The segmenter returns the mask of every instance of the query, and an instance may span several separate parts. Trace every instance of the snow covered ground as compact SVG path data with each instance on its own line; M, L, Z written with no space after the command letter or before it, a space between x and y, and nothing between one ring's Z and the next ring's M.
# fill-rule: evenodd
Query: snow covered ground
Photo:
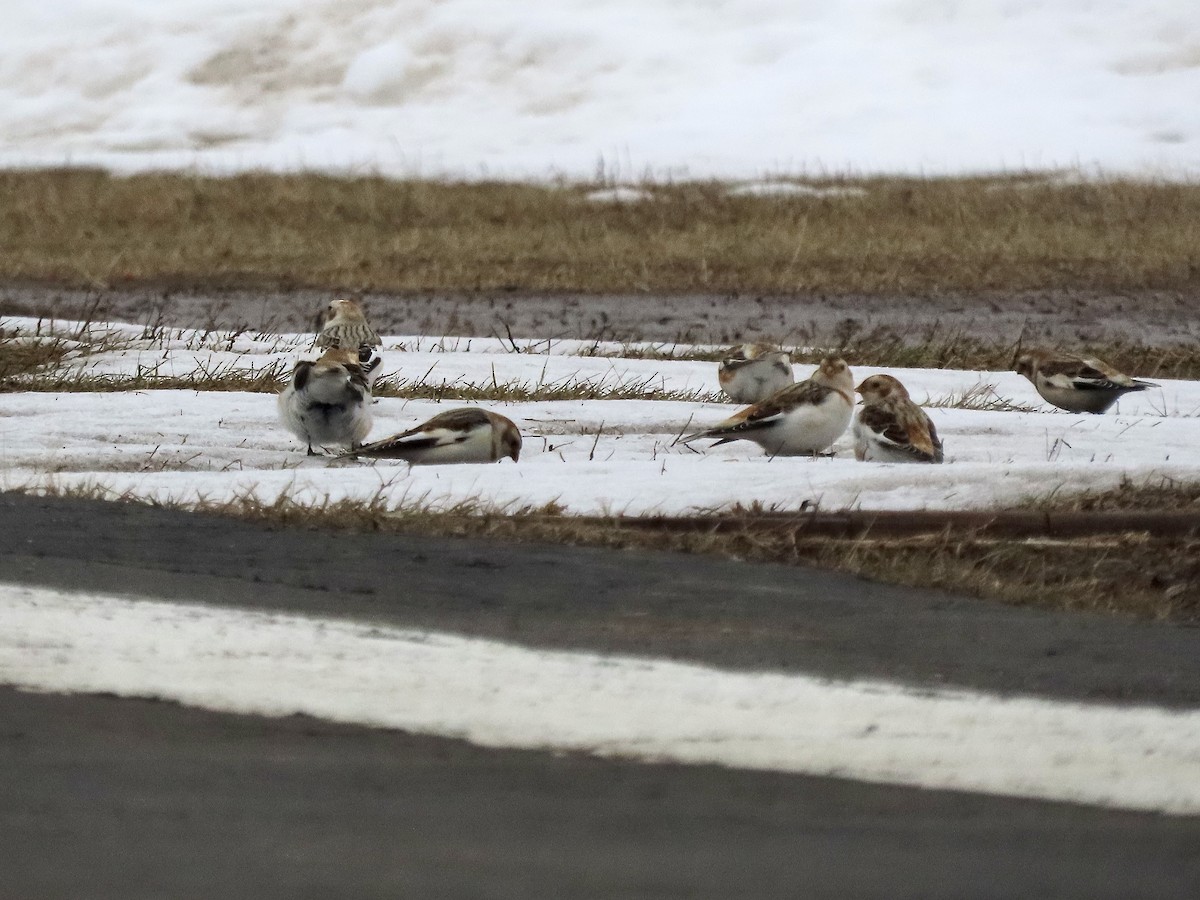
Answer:
M115 494L188 503L226 500L251 493L266 501L286 492L300 502L380 497L392 506L423 503L437 508L466 501L509 509L557 504L572 513L685 514L759 503L768 508L957 509L1003 507L1052 493L1114 487L1123 481L1200 480L1200 382L1161 380L1161 388L1125 397L1115 412L1098 417L1063 413L1045 406L1026 380L1010 372L860 367L855 380L880 371L899 376L919 403L946 403L983 384L1024 412L930 408L947 450L942 467L856 463L847 434L835 446L835 459L769 458L747 441L695 450L673 443L679 434L718 422L738 407L710 400L570 400L480 404L514 418L526 438L521 460L486 466L411 467L402 462L312 459L278 421L273 394L171 390L0 394L0 487L105 486ZM384 339L384 373L426 383L641 384L703 399L717 396L716 363L690 360L581 356L580 352L621 352L621 347L578 342L520 342L520 354L496 339L440 339L393 336ZM137 326L111 326L111 333L125 336L121 348L72 360L78 371L109 376L151 371L164 375L261 370L305 355L311 337L176 333L140 339ZM381 398L375 401L373 439L397 432L459 403ZM0 327L30 333L38 326L33 320L6 318ZM796 365L797 379L810 375L812 366ZM61 333L74 333L75 324L57 323Z
M253 4L232 0L60 0L7 5L0 35L0 166L86 164L126 171L195 166L214 172L252 169L308 169L465 177L610 178L717 176L754 182L773 175L895 172L925 174L1079 167L1086 171L1193 178L1200 169L1200 23L1193 0L865 0L841 5L800 0L566 0L536 5L467 0L259 0Z
M1200 813L1198 712L1083 704L777 673L725 671L663 660L537 650L459 636L358 622L59 592L0 582L0 683L40 690L160 697L213 709L268 715L299 714L467 739L486 746L561 749L640 759L728 765L1186 814ZM842 438L835 459L770 459L744 442L696 452L672 443L681 431L717 421L736 407L708 399L557 401L486 404L516 419L526 436L523 458L491 465L409 467L406 463L310 459L278 422L272 394L181 390L0 393L0 488L101 487L129 497L197 503L287 493L299 501L380 497L390 505L476 503L513 509L555 503L573 513L688 513L756 503L775 508L961 508L1004 506L1053 492L1111 487L1125 480L1200 479L1200 382L1171 381L1122 401L1119 413L1076 416L1046 409L1026 380L1004 371L891 370L863 367L855 375L887 370L904 380L918 401L945 402L984 384L1025 412L932 408L948 452L941 467L857 463ZM647 349L587 343L391 336L384 339L385 371L412 382L643 384L704 398L717 393L716 364L686 359L689 347L657 348L664 360L594 355ZM309 353L310 336L167 332L146 336L139 326L99 325L67 363L77 373L111 376L264 370ZM403 429L448 405L383 397L374 404L375 436ZM77 335L79 324L4 318L0 330L50 338ZM102 333L109 350L84 353Z

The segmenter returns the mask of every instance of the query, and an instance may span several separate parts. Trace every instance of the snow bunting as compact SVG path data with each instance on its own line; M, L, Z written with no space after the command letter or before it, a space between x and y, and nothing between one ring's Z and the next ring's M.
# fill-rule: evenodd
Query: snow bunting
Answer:
M458 408L441 413L415 428L363 446L341 455L402 459L414 464L489 463L507 457L517 462L522 445L522 438L516 425L504 416L477 408Z
M307 360L296 363L290 384L278 395L277 403L281 420L285 427L307 444L307 455L316 455L312 445L358 446L371 428L371 396L367 378L359 362L357 349L329 349L316 361Z
M731 351L719 365L718 376L721 389L736 403L756 403L766 399L794 382L790 355L786 352L761 343L742 345Z
M360 304L353 299L343 298L331 301L326 310L322 313L320 329L316 339L316 346L323 348L359 349L380 346L383 342L370 325Z
M865 379L855 390L862 395L864 402L854 419L855 456L858 461L942 463L944 458L942 442L938 438L935 426L923 409L912 401L906 389L901 382L891 376L879 374Z
M357 358L369 385L373 387L380 374L379 368L383 361L381 354L372 347L364 344L357 349Z
M849 425L854 404L852 375L842 358L832 357L823 360L810 379L785 388L766 400L747 407L710 429L684 437L680 441L687 443L700 438L717 438L714 446L734 440L745 439L757 443L771 456L814 454L828 449L843 433Z
M1154 383L1131 378L1098 359L1038 349L1017 353L1014 370L1030 380L1042 398L1055 407L1074 413L1103 413L1113 405L1123 394L1159 386Z

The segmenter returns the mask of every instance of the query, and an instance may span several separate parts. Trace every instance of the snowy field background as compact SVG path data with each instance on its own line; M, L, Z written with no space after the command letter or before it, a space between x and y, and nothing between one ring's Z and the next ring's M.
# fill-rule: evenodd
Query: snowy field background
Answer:
M60 0L7 5L0 35L0 166L97 165L121 172L191 168L215 174L264 168L431 177L558 179L724 177L745 193L806 189L772 183L777 176L897 173L922 175L1071 168L1077 174L1195 178L1200 172L1200 20L1192 0L866 0L848 5L795 0L564 0L539 6L466 0ZM464 638L327 620L57 592L0 583L0 682L37 690L109 692L268 715L296 713L466 738L489 746L529 746L813 773L1195 814L1198 713L1092 706L760 673L721 672L676 663L537 651ZM486 403L519 423L526 440L520 463L412 468L403 463L309 459L277 420L274 395L173 390L0 394L0 488L106 487L116 495L191 503L291 494L298 502L352 499L446 506L465 501L511 509L557 504L570 513L685 514L759 503L768 508L952 509L1002 507L1051 493L1110 488L1125 480L1200 479L1200 382L1166 381L1097 418L1048 409L1025 380L1010 372L855 368L856 380L882 370L899 376L918 401L941 403L984 385L1025 411L929 410L947 444L944 466L857 464L844 436L833 459L770 459L744 441L698 452L672 444L678 434L720 421L737 407L716 400L716 363L623 358L621 345L520 341L520 354L499 340L386 336L384 370L408 381L638 384L692 394L697 400ZM70 360L86 375L176 375L285 367L309 351L310 337L184 333L142 338L142 327L110 325L122 349ZM380 398L372 438L402 430L454 404ZM37 322L4 317L0 329L32 332ZM634 199L627 187L599 198Z
M712 176L753 180L781 174L878 173L930 174L1079 167L1082 171L1192 178L1200 169L1200 20L1193 0L865 0L841 5L800 0L567 0L535 5L466 0L159 0L58 0L7 5L0 35L0 166L99 165L125 171L196 166L215 173L252 168L307 169L456 177L592 178L601 160L607 178Z
M1112 488L1124 481L1200 480L1200 382L1161 380L1160 388L1125 397L1114 412L1101 416L1067 414L1044 405L1027 380L1011 372L856 367L856 383L873 372L897 375L921 403L949 402L983 385L1024 412L930 408L947 449L944 466L856 463L849 432L835 446L836 458L770 458L745 441L696 450L673 443L678 435L716 423L740 407L710 400L578 400L480 404L516 420L525 437L522 459L485 466L410 467L406 462L308 458L294 437L278 423L274 394L169 390L0 394L0 488L104 486L117 495L186 503L228 500L251 493L266 502L285 493L302 502L379 497L391 505L418 504L441 508L466 501L511 510L555 504L575 514L692 514L760 503L771 509L979 509L1006 507L1052 493ZM517 348L493 338L449 339L391 336L384 339L382 372L413 383L640 384L702 398L717 397L716 363L680 359L639 359L577 355L639 348L580 342L518 341ZM118 349L70 360L75 372L111 376L149 372L182 377L199 371L252 372L312 355L310 335L249 335L177 331L144 338L140 326L93 326L94 333L121 338ZM461 402L380 398L375 401L372 439L399 432ZM34 319L4 318L0 328L30 334L39 327ZM76 334L78 324L61 322L53 326L62 334ZM808 377L814 366L796 365L797 380Z

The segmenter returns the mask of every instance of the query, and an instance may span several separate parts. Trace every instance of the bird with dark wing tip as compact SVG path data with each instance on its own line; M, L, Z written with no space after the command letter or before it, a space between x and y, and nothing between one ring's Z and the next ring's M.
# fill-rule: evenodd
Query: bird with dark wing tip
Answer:
M739 439L755 442L771 456L812 455L828 450L849 426L854 404L852 375L845 361L838 357L828 357L823 360L814 374L807 380L785 388L766 400L749 406L713 427L681 438L680 442L685 444L703 438L714 438L716 445Z
M766 343L744 344L731 350L718 366L718 378L721 390L736 403L750 404L762 401L794 383L790 354Z
M344 457L363 457L405 460L412 464L440 464L491 463L506 457L515 461L519 459L522 443L520 431L512 421L502 415L477 408L469 407L446 411L411 429L344 453Z
M1117 370L1099 359L1043 349L1035 349L1017 353L1013 370L1030 380L1041 397L1055 407L1071 412L1101 414L1114 405L1123 394L1159 387L1154 383L1133 378Z
M277 403L280 418L285 427L306 444L308 455L317 455L312 446L329 445L354 448L366 437L371 427L371 393L367 378L359 363L356 350L329 349L316 361L305 360L296 364L290 382L278 396Z
M854 419L855 457L860 461L942 463L944 458L943 446L933 422L925 411L911 399L907 390L899 380L889 375L879 374L865 379L856 389L864 401Z

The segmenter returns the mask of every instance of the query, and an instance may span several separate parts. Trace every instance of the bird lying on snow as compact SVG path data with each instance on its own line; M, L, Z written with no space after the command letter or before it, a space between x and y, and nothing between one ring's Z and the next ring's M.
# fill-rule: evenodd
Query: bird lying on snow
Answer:
M520 432L513 422L502 415L476 408L459 408L440 413L421 425L406 431L347 452L343 456L402 459L414 464L491 463L505 457L518 461L522 443Z
M1116 403L1123 394L1159 386L1154 383L1136 379L1122 373L1098 359L1040 349L1017 353L1014 370L1030 380L1042 398L1055 407L1074 413L1103 413Z
M860 461L942 463L944 458L943 447L933 423L923 409L912 401L904 385L893 377L881 374L866 378L855 390L862 395L864 403L854 418L855 457Z
M701 438L716 438L716 445L739 439L754 441L772 456L814 454L827 450L845 431L850 422L854 403L852 375L845 361L837 357L823 359L815 373L807 380L785 388L769 398L745 408L712 428L686 436L680 440L685 444Z
M316 455L312 445L332 445L354 448L365 438L371 427L371 394L366 375L358 360L357 350L329 349L316 361L303 360L296 364L290 382L278 396L277 401L280 418L286 428L307 444L307 455Z
M722 391L736 403L756 403L766 399L794 382L790 356L787 352L762 343L742 344L732 350L720 364L718 370L718 379Z

